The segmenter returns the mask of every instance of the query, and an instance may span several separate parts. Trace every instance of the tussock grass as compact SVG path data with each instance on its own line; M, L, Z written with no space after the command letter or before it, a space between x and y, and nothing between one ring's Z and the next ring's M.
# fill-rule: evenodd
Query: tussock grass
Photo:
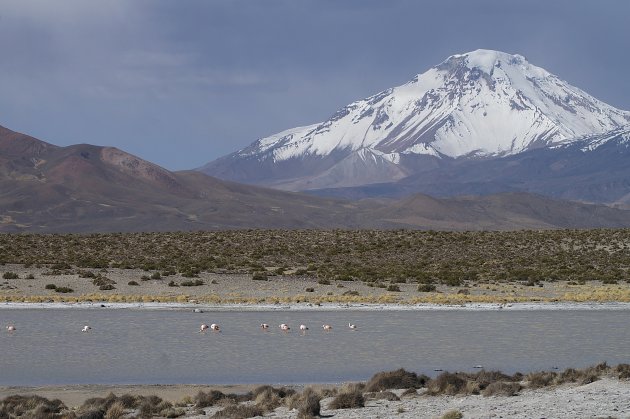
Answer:
M59 399L51 400L35 395L12 395L0 401L0 418L39 418L43 419L52 418L59 418L62 412L68 409Z
M365 406L365 399L363 395L364 385L360 382L355 384L348 384L343 387L330 403L328 407L331 409L342 409L361 408Z
M517 395L522 388L519 383L515 382L496 381L489 384L482 392L483 396L513 396Z
M258 416L262 416L265 412L262 408L256 405L246 405L240 404L238 405L231 405L216 413L211 417L217 419L241 419L254 417Z
M365 390L368 392L376 392L391 389L416 388L423 388L430 379L425 375L418 376L416 373L407 371L402 368L398 370L387 372L380 372L376 374L367 382Z
M364 398L367 400L380 400L395 401L399 401L400 399L397 395L390 391L379 391L377 392L372 392L364 393Z

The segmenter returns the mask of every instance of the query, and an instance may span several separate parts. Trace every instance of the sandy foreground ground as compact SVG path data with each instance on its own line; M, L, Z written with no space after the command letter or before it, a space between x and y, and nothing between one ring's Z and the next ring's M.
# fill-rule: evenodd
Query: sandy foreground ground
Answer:
M333 398L326 398L321 401L321 417L348 418L439 418L449 411L460 411L464 418L630 418L630 382L609 378L602 379L586 385L564 385L552 388L532 390L524 390L516 396L496 396L486 397L478 395L460 396L430 396L422 395L422 389L417 396L404 396L400 401L368 400L364 408L332 410L327 407ZM77 406L89 397L103 397L112 392L118 395L126 393L144 395L154 394L174 403L180 401L186 396L194 396L199 390L206 391L217 389L224 392L244 393L255 386L200 386L180 385L158 386L104 386L82 385L77 386L30 388L26 387L0 388L0 399L12 394L37 394L50 399L59 398L70 407ZM211 407L203 409L206 415L201 415L191 406L187 406L185 418L202 418L211 416L223 407ZM297 412L282 406L264 416L279 418L297 418ZM400 396L403 390L394 390Z
M228 274L200 273L198 278L183 278L180 274L150 280L152 272L133 269L90 270L95 274L100 274L113 281L113 290L102 290L93 283L94 278L81 278L74 270L60 273L46 267L25 267L21 265L2 265L0 269L0 301L21 302L91 301L114 302L193 302L224 304L236 303L247 304L308 303L319 304L329 302L404 304L459 304L463 303L556 302L560 301L581 302L630 302L630 283L604 284L598 281L591 281L581 285L564 281L560 281L531 286L521 283L492 283L453 287L438 285L435 292L419 292L417 283L405 283L395 284L400 291L387 290L387 281L373 287L361 281L332 281L328 284L321 284L316 278L286 275L272 276L266 281L253 280L249 274ZM70 288L73 292L61 293L45 287L50 284ZM18 274L18 279L1 278L7 272ZM184 286L186 281L201 281L204 285ZM129 285L133 281L138 285Z

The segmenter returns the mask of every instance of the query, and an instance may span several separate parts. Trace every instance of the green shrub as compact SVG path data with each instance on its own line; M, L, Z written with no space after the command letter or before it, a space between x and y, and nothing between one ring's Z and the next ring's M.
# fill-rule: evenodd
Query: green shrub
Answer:
M46 284L45 287L45 289L52 290L56 289L58 287L54 284Z
M419 284L417 290L419 292L432 292L436 291L436 286L432 284Z
M129 281L128 284L130 286L139 286L139 283L137 281L131 280L133 281Z
M5 272L2 277L4 279L19 279L19 275L17 273L11 272Z
M60 293L71 293L75 291L72 288L68 287L56 287L55 290L55 292Z

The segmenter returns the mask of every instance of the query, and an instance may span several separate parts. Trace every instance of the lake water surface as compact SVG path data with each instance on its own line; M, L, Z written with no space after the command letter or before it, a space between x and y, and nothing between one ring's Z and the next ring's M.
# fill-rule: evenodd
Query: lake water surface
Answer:
M194 313L190 310L78 309L0 309L0 385L105 384L147 384L326 383L368 379L374 372L402 367L432 376L435 369L471 371L477 365L508 372L586 366L603 361L613 364L630 361L630 310L616 310L448 311L225 311ZM220 333L197 333L201 323L219 323L223 329ZM277 326L287 322L293 329L288 333L282 333ZM297 329L300 323L307 324L311 329L303 336ZM258 326L263 322L271 324L270 332L263 332ZM18 330L10 334L4 328L9 323L15 324ZM324 332L321 327L325 322L334 326L331 332ZM88 323L93 329L89 334L80 331ZM358 330L347 329L348 322L357 323Z

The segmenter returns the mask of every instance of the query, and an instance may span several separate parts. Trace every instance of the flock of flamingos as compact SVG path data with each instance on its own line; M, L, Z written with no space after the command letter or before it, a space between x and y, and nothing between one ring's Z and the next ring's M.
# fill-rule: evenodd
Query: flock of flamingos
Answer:
M209 330L216 332L220 332L221 329L219 325L215 323L209 325L205 324L201 324L200 329L198 333L203 333ZM291 329L287 323L283 323L278 326L283 332L287 332ZM13 324L6 326L7 331L11 333L17 330L17 329ZM303 333L310 329L306 325L302 324L299 326L299 330ZM329 324L322 325L323 330L327 332L332 330L332 326ZM263 322L260 326L261 329L266 331L269 330L269 324ZM89 325L85 325L81 331L84 332L89 332L93 329ZM358 327L354 324L348 323L348 328L353 330Z

